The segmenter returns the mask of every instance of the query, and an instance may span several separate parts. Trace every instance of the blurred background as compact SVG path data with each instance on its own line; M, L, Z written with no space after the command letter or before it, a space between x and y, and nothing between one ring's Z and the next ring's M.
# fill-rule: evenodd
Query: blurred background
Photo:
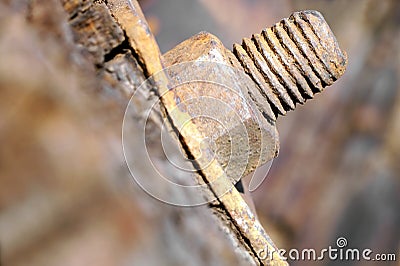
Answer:
M114 95L98 91L93 66L86 65L75 52L62 48L74 38L67 34L66 17L58 0L5 0L0 2L0 265L236 265L240 263L233 254L231 244L219 230L205 208L175 208L148 197L131 179L121 151L121 125L124 108L120 108L118 101L110 100ZM400 0L390 0L141 0L141 4L163 53L201 31L208 31L219 37L229 49L234 43L273 24L297 10L314 9L322 13L334 32L342 49L347 51L349 64L344 76L321 94L278 120L281 148L264 183L252 194L260 220L279 248L292 249L336 247L337 237L345 237L350 248L368 248L377 253L396 253L397 262L333 261L294 261L290 265L400 265Z
M141 2L150 24L153 28L162 51L166 52L180 42L201 31L208 31L219 37L228 49L233 43L260 31L298 10L314 9L322 13L334 32L342 49L348 52L348 66L344 76L337 82L304 106L298 106L295 111L278 119L281 145L280 155L274 162L267 179L253 195L258 215L278 246L282 248L313 248L320 250L330 245L335 247L337 237L346 237L349 247L370 248L377 252L396 253L399 257L400 241L400 0L352 0L200 0L196 1L176 0L163 1L147 0ZM324 262L319 265L343 265L343 262ZM292 265L311 265L310 262L296 262ZM377 265L397 265L385 262Z

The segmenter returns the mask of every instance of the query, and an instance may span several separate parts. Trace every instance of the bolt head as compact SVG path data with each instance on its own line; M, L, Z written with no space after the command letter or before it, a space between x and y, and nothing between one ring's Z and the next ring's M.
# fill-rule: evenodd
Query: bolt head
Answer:
M163 56L169 77L181 85L172 88L178 109L189 115L204 139L208 144L209 150L224 169L228 177L236 181L277 156L279 148L278 133L274 121L265 119L263 114L251 97L251 91L257 90L256 85L243 71L231 51L225 48L221 41L211 33L201 32L170 50ZM168 67L171 67L172 71L168 71Z

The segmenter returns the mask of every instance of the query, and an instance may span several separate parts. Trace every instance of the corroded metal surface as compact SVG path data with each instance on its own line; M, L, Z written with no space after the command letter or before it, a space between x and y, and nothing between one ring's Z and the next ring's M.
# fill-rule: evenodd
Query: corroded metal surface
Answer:
M347 62L347 56L340 48L331 30L321 14L316 11L302 11L295 13L268 29L263 30L262 34L253 34L252 39L244 38L242 45L235 44L233 50L245 70L257 84L265 98L272 106L276 115L284 115L287 111L295 109L295 103L304 103L306 99L313 98L314 93L322 91L324 87L331 85L344 73Z
M136 52L144 70L146 75L150 76L163 69L161 60L161 56L158 45L148 25L140 7L137 1L133 0L108 0L107 4L112 14L120 26L124 31L129 43L130 47Z
M76 0L71 1L63 0L62 3L64 8L69 16L69 23L73 30L75 40L90 53L95 63L100 65L104 60L105 56L111 52L115 48L119 46L125 39L123 32L116 22L113 20L107 7L104 3L94 3L90 1Z

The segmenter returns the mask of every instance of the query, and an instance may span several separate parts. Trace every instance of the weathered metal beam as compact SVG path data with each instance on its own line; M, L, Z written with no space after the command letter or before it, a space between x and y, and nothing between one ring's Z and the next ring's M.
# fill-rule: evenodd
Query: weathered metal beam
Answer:
M189 159L190 157L197 172L197 182L204 185L204 197L211 197L210 206L236 240L253 258L255 263L263 265L288 265L280 256L276 247L240 194L233 185L243 176L252 172L259 166L269 161L277 155L279 148L279 141L275 123L277 117L293 109L297 103L303 103L343 74L346 64L346 56L340 49L332 33L323 18L318 12L310 11L296 13L260 34L253 35L252 39L244 39L242 45L235 44L232 52L225 48L215 36L207 33L201 33L182 43L164 55L161 54L156 41L136 0L117 0L99 1L93 6L84 1L74 1L64 1L64 8L69 11L73 21L78 18L88 21L88 27L81 27L82 21L70 24L82 35L80 40L91 40L82 43L94 57L96 64L103 63L108 70L100 69L106 80L118 83L118 76L127 74L112 71L116 63L123 65L127 58L131 58L142 69L144 78L152 78L153 86L145 89L146 98L160 97L159 115L157 119L165 119L168 125ZM222 94L219 88L209 84L186 86L177 89L173 87L175 79L182 78L182 73L172 73L164 70L168 67L187 62L202 64L207 61L197 74L203 79L207 79L207 75L217 78L219 74L232 73L226 78L237 87L233 91L225 90ZM218 128L204 120L195 118L192 114L205 114L204 110L213 112L217 120L225 120L226 112L212 111L212 107L200 103L191 105L195 111L183 108L188 101L199 99L206 96L217 98L225 104L232 105L235 112L240 113L242 118L230 124L227 130ZM234 139L235 156L232 167L227 167L232 158L232 152L228 148ZM243 124L246 131L248 144L241 142ZM77 16L76 10L85 10L85 17ZM215 146L202 140L212 137ZM130 96L129 89L130 84L126 84L126 94ZM242 169L243 158L247 158L242 172L237 170ZM104 24L113 26L109 30ZM221 65L225 66L224 70L219 69ZM108 19L112 23L103 23ZM239 171L240 177L234 177ZM247 78L238 79L240 75Z

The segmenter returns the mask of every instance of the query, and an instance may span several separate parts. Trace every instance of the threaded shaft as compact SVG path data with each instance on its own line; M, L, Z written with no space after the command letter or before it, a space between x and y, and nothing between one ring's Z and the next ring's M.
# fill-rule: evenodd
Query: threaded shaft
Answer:
M242 44L234 44L233 52L246 72L256 83L261 94L267 100L273 111L275 120L278 115L285 115L287 111L294 109L297 103L303 104L308 99L313 98L315 93L320 92L327 86L332 85L334 81L343 75L347 62L346 52L341 51L334 35L321 14L316 11L300 11L292 14L288 19L284 19L270 28L263 30L261 34L254 34L251 39L244 38Z

